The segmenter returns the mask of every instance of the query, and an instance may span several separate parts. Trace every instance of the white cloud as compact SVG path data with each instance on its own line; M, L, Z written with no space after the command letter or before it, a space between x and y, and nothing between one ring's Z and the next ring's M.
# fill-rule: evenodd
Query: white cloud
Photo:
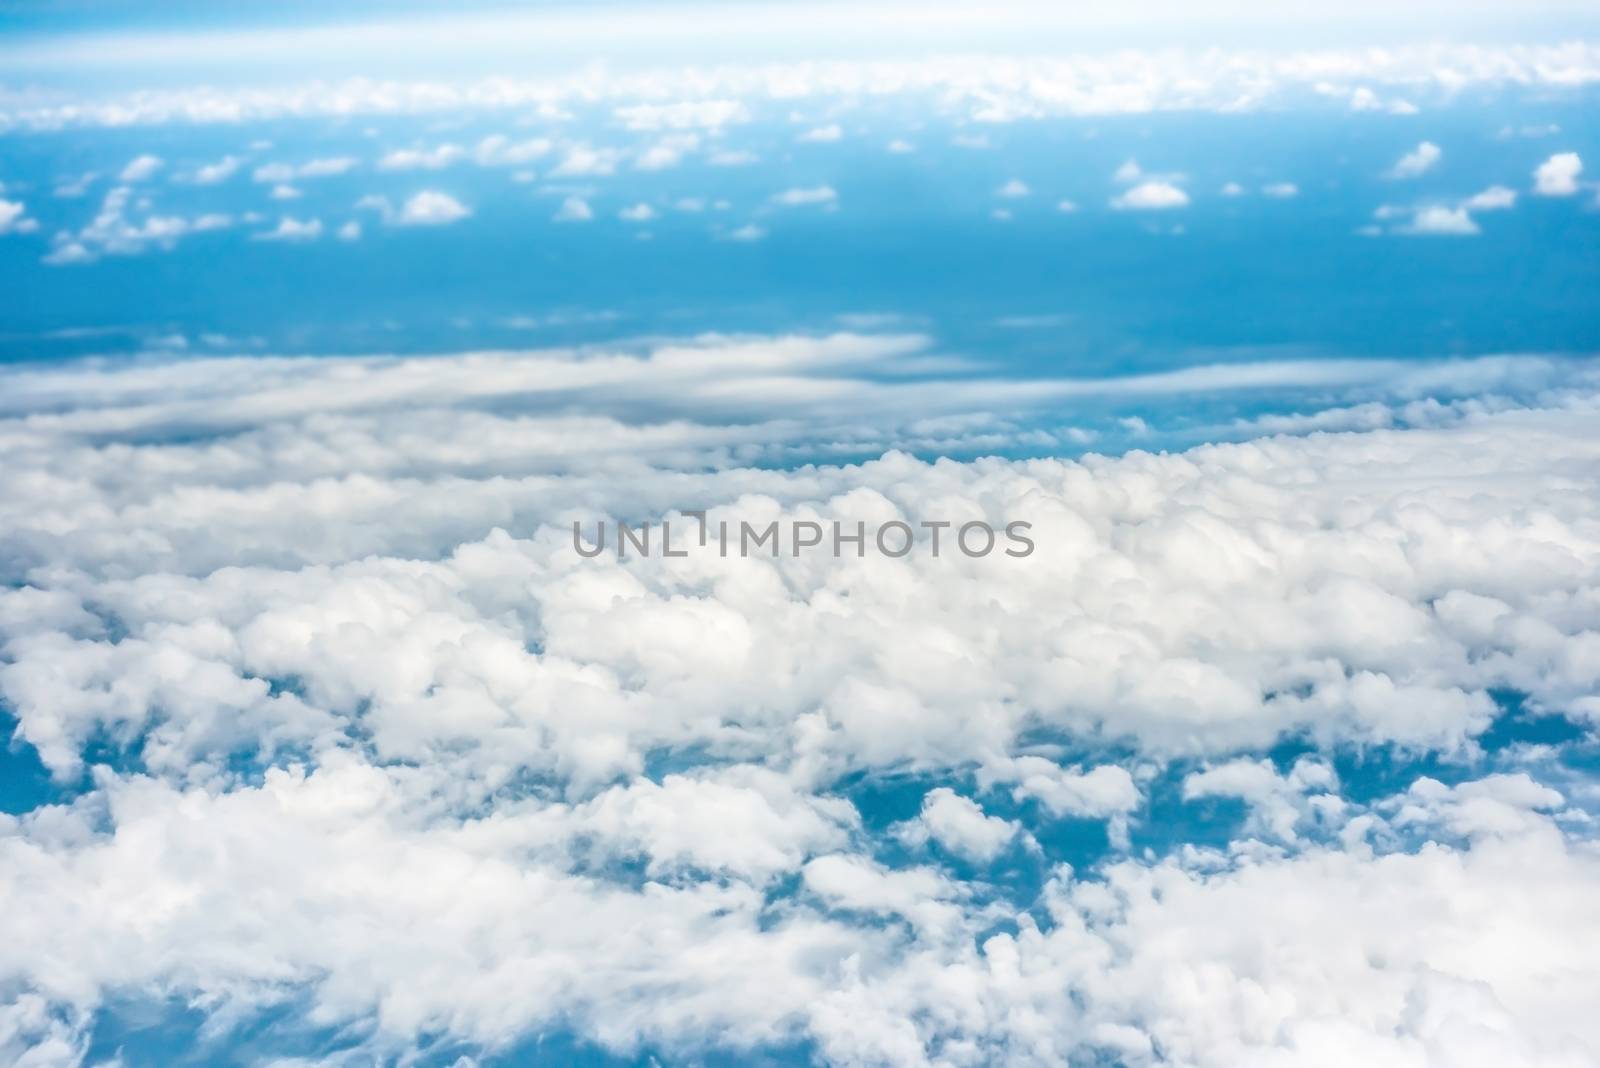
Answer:
M426 190L415 194L405 201L394 220L397 226L435 226L452 224L471 215L471 211L454 197L440 191Z
M1418 144L1416 148L1402 156L1387 172L1388 177L1398 179L1409 179L1418 177L1434 168L1442 157L1442 150L1433 142L1423 141Z
M204 165L195 170L192 180L196 185L212 185L221 183L234 175L240 168L243 162L242 158L230 154L213 163Z
M159 157L149 154L142 154L130 161L120 173L119 180L125 183L136 183L148 180L156 174L164 165L163 160Z
M555 222L587 222L593 218L593 212L589 204L583 198L575 196L568 196L563 201L560 207L553 217Z
M762 227L752 223L747 223L729 232L727 239L738 242L755 242L765 238L767 231Z
M886 151L892 154L909 154L915 151L915 146L910 142L903 139L897 138L889 141L885 147Z
M0 235L31 232L37 228L37 223L26 215L26 205L22 202L0 198Z
M658 213L647 203L641 202L622 209L617 215L621 220L632 222L648 222L657 218Z
M1074 201L1067 199L1063 199L1057 203L1056 207L1057 211L1064 213L1074 213L1078 211L1080 207Z
M1544 196L1566 196L1576 194L1578 187L1577 180L1583 169L1581 158L1576 152L1563 152L1550 155L1534 172L1534 192Z
M811 206L815 205L832 206L838 202L838 195L832 187L824 185L815 187L793 188L772 195L771 202L781 206Z
M1269 183L1261 188L1263 195L1273 198L1282 199L1293 198L1299 194L1299 189L1296 184L1288 182Z
M995 195L1004 198L1020 198L1029 196L1031 191L1025 183L1017 179L1011 179L996 189Z
M1238 182L1229 181L1222 186L1220 190L1220 195L1227 197L1238 197L1245 194L1245 188Z
M291 200L300 198L303 194L298 188L285 184L279 184L270 191L270 197L275 200Z
M1189 197L1181 188L1169 182L1157 180L1140 182L1111 200L1111 206L1116 209L1133 210L1163 210L1183 207L1189 204Z
M673 134L664 137L642 150L635 158L635 167L640 170L653 171L667 169L678 165L685 155L699 148L700 138L696 134Z
M437 170L450 166L466 157L466 150L456 144L447 143L428 148L412 148L392 150L380 158L377 165L378 169L386 171Z
M352 157L330 157L310 160L300 164L291 164L279 162L265 164L256 168L251 176L255 182L266 184L284 184L300 179L336 176L346 173L357 166L358 161Z
M552 150L552 142L545 138L533 138L514 142L506 136L497 134L484 137L472 151L473 160L482 166L520 166L546 155Z
M1461 207L1471 211L1482 211L1505 210L1514 207L1517 194L1505 186L1493 185L1463 201Z
M1400 232L1417 235L1458 236L1470 236L1480 234L1480 228L1465 209L1434 205L1418 209L1408 224L1400 228Z
M837 124L827 124L809 129L801 134L795 139L801 142L818 143L830 143L840 141L843 136L842 128Z
M617 164L618 154L614 149L596 148L582 144L569 147L561 160L550 173L554 177L586 177L605 176L613 174Z
M278 241L292 243L301 243L317 240L324 230L320 219L301 220L291 216L283 216L276 227L269 231L264 231L253 235L253 239L261 241Z
M933 841L955 854L979 862L991 862L1004 851L1021 832L1020 824L987 815L981 806L946 787L939 787L925 795L919 818L900 827L896 833L905 841L914 845Z
M665 130L701 130L716 131L730 125L747 122L750 118L749 108L741 101L729 99L707 99L678 101L666 104L638 104L614 108L614 115L630 130L655 132Z
M342 225L337 232L337 237L342 241L349 242L358 241L362 235L362 228L360 223L352 220Z

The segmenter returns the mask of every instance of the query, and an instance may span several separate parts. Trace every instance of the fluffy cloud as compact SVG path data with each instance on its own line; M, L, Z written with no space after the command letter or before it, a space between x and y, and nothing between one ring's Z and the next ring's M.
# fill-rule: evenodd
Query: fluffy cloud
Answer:
M1151 180L1140 182L1112 199L1111 207L1121 210L1165 210L1183 207L1190 203L1188 195L1176 185L1164 180Z
M1465 208L1456 208L1434 205L1418 209L1409 223L1400 228L1400 232L1419 235L1470 236L1480 234L1480 228Z
M1442 157L1442 150L1433 142L1423 141L1416 148L1402 156L1387 172L1388 177L1399 179L1408 179L1418 177L1434 168Z
M346 173L358 165L358 161L352 157L330 157L310 160L299 164L277 162L261 165L252 172L253 181L265 184L283 184L299 179L338 176Z
M320 219L301 220L291 216L283 216L272 230L263 231L254 235L254 240L293 243L301 243L313 241L319 238L323 231L323 225Z
M0 821L0 1049L13 1059L81 1049L101 1008L160 993L199 1007L218 1032L289 1004L362 1054L398 1057L442 1036L476 1050L563 1028L621 1053L808 1048L832 1063L1298 1063L1315 1053L1344 1061L1453 1062L1466 1042L1506 1063L1594 1057L1596 859L1579 830L1598 800L1556 760L1491 770L1478 747L1506 691L1534 712L1600 719L1597 382L1593 365L1542 360L1215 368L1120 380L988 381L930 390L917 368L949 374L917 337L707 338L649 348L406 359L234 358L5 368L0 433L11 489L0 503L0 695L65 799ZM1322 396L1357 386L1420 402L1454 388L1526 396L1533 406L1475 404L1436 424L1068 460L921 461L901 452L854 464L774 465L840 441L1027 432L971 420L972 412L1128 393L1250 388L1299 380ZM1025 560L944 555L578 558L570 523L667 516L706 507L709 520L1026 519L1039 549ZM1346 795L1331 756L1390 746L1440 757L1454 773ZM1162 842L1173 813L1205 822L1212 845ZM910 794L892 822L875 820L862 788ZM1318 750L1290 763L1261 756L1284 738Z
M1564 152L1551 155L1534 172L1534 192L1544 196L1567 196L1575 194L1578 188L1577 180L1583 168L1580 156L1574 152Z

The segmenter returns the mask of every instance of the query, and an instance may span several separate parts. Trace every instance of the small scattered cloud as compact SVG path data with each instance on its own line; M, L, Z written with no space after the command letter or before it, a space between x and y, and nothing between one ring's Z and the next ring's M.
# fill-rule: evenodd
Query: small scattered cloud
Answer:
M196 169L191 179L193 184L205 186L218 184L233 176L241 167L243 160L238 156L228 155L213 163L204 165Z
M888 142L886 146L886 151L892 154L908 154L915 151L915 146L911 143L903 139L896 138Z
M582 144L569 147L562 159L550 173L555 177L580 177L607 176L615 173L618 153L611 149L599 149Z
M1577 152L1563 152L1552 155L1537 167L1534 173L1534 191L1540 196L1568 196L1578 192L1578 178L1584 168L1581 159Z
M593 212L587 201L577 196L567 196L553 217L554 221L559 223L572 222L587 222L593 218Z
M159 157L149 154L143 154L136 157L127 164L120 173L120 181L127 183L135 183L145 181L154 176L164 165L163 160Z
M842 128L837 124L828 124L809 129L797 137L797 141L809 143L828 143L840 141L843 136Z
M618 213L618 217L624 221L633 222L647 222L657 218L657 212L648 204L641 202L624 208Z
M322 235L323 225L320 219L313 218L305 221L289 216L283 216L273 230L263 232L253 235L253 240L293 243L302 243L316 240Z
M350 242L358 241L362 235L362 227L359 222L352 220L342 225L337 232L337 236L341 241Z
M836 191L830 186L822 186L790 189L773 195L770 200L775 204L790 207L797 206L824 205L831 206L836 204L838 199Z
M1298 186L1291 182L1268 183L1262 187L1262 193L1267 197L1279 199L1289 199L1297 196L1299 192Z
M22 202L0 198L0 235L32 232L37 229L37 222L26 215L26 205Z
M766 230L758 225L752 223L744 225L728 233L728 240L739 242L754 242L763 239L766 235Z
M1402 156L1386 173L1389 178L1404 180L1418 177L1434 168L1442 157L1442 150L1435 143L1424 141L1418 144L1416 148Z
M1473 236L1482 232L1465 208L1434 205L1418 209L1409 224L1396 229L1400 233L1422 236Z
M1111 207L1120 210L1166 210L1186 207L1190 202L1190 198L1181 188L1169 182L1161 180L1152 180L1139 183L1111 200Z
M1056 211L1063 213L1074 213L1079 211L1079 206L1073 201L1069 199L1061 199L1056 206Z
M279 162L265 164L255 169L252 175L254 181L265 184L283 184L299 179L336 176L346 173L355 167L358 161L350 157L332 157L311 160L298 165Z
M1504 186L1494 185L1464 200L1461 206L1466 209L1476 211L1506 210L1514 207L1517 197L1516 191Z
M442 192L429 190L416 193L405 202L395 219L396 225L409 226L433 226L451 224L469 216L471 211L455 198Z
M758 162L759 158L753 151L720 149L707 154L706 160L710 165L722 167L743 166Z
M1220 190L1220 195L1231 198L1243 196L1247 192L1239 182L1229 181L1222 186Z
M1021 198L1029 196L1031 192L1030 188L1021 180L1013 178L996 189L995 195L1004 198Z
M302 192L298 188L285 184L279 184L273 188L270 194L271 198L275 200L288 200L297 199L302 196Z
M442 144L431 148L409 148L390 151L379 160L377 166L380 171L432 170L443 169L463 159L467 153L461 146L454 144Z

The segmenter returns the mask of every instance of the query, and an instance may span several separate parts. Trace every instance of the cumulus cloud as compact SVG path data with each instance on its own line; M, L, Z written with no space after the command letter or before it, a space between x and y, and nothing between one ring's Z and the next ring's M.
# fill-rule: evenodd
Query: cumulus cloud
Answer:
M1018 179L1010 179L995 190L995 195L1004 198L1018 198L1027 197L1031 192L1030 188L1025 183Z
M1534 171L1534 192L1543 196L1567 196L1575 194L1578 189L1578 178L1583 168L1580 156L1575 152L1563 152L1551 155Z
M1450 236L1471 236L1479 234L1481 230L1465 208L1455 208L1437 205L1419 208L1408 224L1399 228L1399 232L1417 235Z
M1148 180L1134 185L1111 200L1111 207L1121 210L1166 210L1187 206L1190 200L1187 194L1176 185L1164 180Z
M386 224L398 226L433 226L448 225L470 216L472 211L454 197L440 191L424 190L406 199L397 210L385 196L373 195L362 197L356 204L356 208L376 212Z
M593 212L587 201L580 197L570 196L565 198L552 219L557 222L587 222L593 218Z
M1442 150L1432 142L1422 141L1412 150L1401 157L1387 172L1388 177L1396 179L1409 179L1419 177L1434 168L1442 157Z
M24 745L56 776L64 802L0 818L0 1052L14 1060L84 1044L107 1000L180 999L222 1030L295 1006L362 1056L450 1044L488 1050L561 1028L619 1054L806 1046L831 1063L1151 1061L1297 1063L1309 1057L1452 1063L1475 1051L1509 1064L1600 1052L1591 951L1600 867L1578 828L1596 803L1557 761L1496 770L1479 747L1506 691L1540 713L1594 721L1600 538L1590 504L1600 450L1594 365L1543 359L1212 367L1116 380L948 381L924 338L839 334L419 358L189 358L0 368L0 441L12 489L0 502L0 693ZM1322 396L1358 385L1419 402L1453 389L1527 396L1530 406L1469 404L1447 422L1077 460L920 460L885 444L997 431L973 414L1065 399L1297 383ZM682 516L687 505L718 521L1028 520L1039 551L1025 560L946 554L722 557L710 546L679 557L578 558L571 522ZM1448 783L1413 773L1357 795L1332 768L1334 752L1426 752L1452 762ZM784 467L790 447L811 457L856 434L873 459ZM1176 813L1206 823L1208 844L1163 838ZM889 823L868 809L872 789L907 799ZM1285 738L1316 750L1290 762L1262 755ZM260 1041L298 1040L292 1020Z
M31 232L37 229L37 222L26 215L26 205L21 201L8 200L0 196L0 235Z
M320 219L301 220L291 216L282 216L274 229L253 234L254 240L294 243L310 242L319 238L323 231L323 225Z
M448 143L428 148L412 148L392 150L381 157L377 165L378 169L387 171L428 170L443 169L466 157L466 150L459 145Z
M203 165L195 170L191 180L198 185L213 185L221 183L236 174L244 162L239 156L227 155L213 163Z
M1504 186L1493 185L1463 201L1461 207L1471 211L1485 211L1506 210L1515 206L1516 192Z

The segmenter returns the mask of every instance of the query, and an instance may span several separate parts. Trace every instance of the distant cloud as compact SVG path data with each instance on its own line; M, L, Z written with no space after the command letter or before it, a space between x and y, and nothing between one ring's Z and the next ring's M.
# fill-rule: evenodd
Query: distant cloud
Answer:
M586 200L577 196L568 196L562 203L560 207L553 217L555 222L587 222L593 218L593 212Z
M422 191L406 200L395 219L396 225L409 226L433 226L450 224L467 217L471 214L470 210L450 195L436 191Z
M1079 206L1073 201L1069 199L1061 199L1056 206L1056 211L1063 213L1074 213L1079 210Z
M810 129L798 136L797 140L801 142L818 143L828 143L840 141L844 133L838 124L828 124Z
M886 151L893 154L908 154L915 151L915 146L909 142L903 139L896 138L887 143L886 147Z
M1511 209L1515 204L1517 193L1506 186L1494 185L1463 201L1461 206L1469 210L1484 211Z
M313 218L306 222L289 216L283 216L275 229L253 235L253 240L298 243L314 241L322 235L323 225L320 219Z
M243 162L240 157L229 155L214 163L201 166L193 173L192 182L197 185L211 185L218 184L233 176L240 168Z
M752 242L762 240L766 235L766 230L755 224L746 224L732 231L727 235L729 240L740 242Z
M604 176L613 174L616 168L618 153L611 149L598 149L581 144L569 147L563 158L550 173L555 177L571 177Z
M1414 149L1400 158L1387 172L1388 177L1396 179L1408 179L1418 177L1432 169L1442 157L1442 150L1433 142L1423 141Z
M1436 205L1419 209L1408 224L1398 229L1400 233L1424 236L1472 236L1480 233L1480 229L1464 208L1454 208Z
M343 174L354 168L359 161L350 157L333 157L313 160L296 165L278 162L266 164L256 168L251 176L255 182L267 184L281 184L299 179L335 176Z
M836 192L832 187L824 185L815 187L790 189L773 195L771 199L773 203L784 206L831 205L836 204L838 198Z
M0 235L31 232L37 229L37 223L26 216L26 208L24 202L0 199Z
M647 222L657 218L657 212L648 204L641 202L621 210L617 215L621 220L632 222Z
M1246 192L1243 186L1239 182L1229 181L1222 186L1220 190L1220 195L1231 198L1243 196Z
M362 228L360 222L350 221L340 227L336 234L340 241L353 242L359 240L362 235Z
M120 181L127 183L134 183L148 180L163 167L163 160L159 157L148 154L142 154L130 161L123 169L120 174Z
M1018 179L1011 179L996 189L995 195L1004 198L1022 198L1030 195L1031 190L1025 183Z
M271 198L275 200L288 200L300 198L303 194L298 188L285 184L279 184L273 188L270 194Z
M1296 184L1289 182L1269 183L1262 187L1262 193L1266 196L1278 199L1285 199L1292 198L1298 195L1299 189Z
M653 171L667 169L678 165L686 154L699 148L700 138L697 134L685 134L679 133L666 136L643 150L635 159L634 165L638 170Z
M442 144L429 149L414 148L394 150L383 156L377 164L378 169L387 171L426 170L436 170L445 168L464 158L467 152L460 146L455 144Z
M1190 198L1182 189L1166 181L1153 180L1142 182L1111 200L1111 207L1121 210L1162 210L1180 208L1190 204Z
M1535 182L1534 191L1541 196L1567 196L1575 194L1578 190L1577 180L1583 169L1581 158L1576 152L1564 152L1552 155L1537 167L1534 173Z
M1125 183L1137 182L1143 175L1142 168L1135 159L1130 158L1117 168L1113 173L1112 177L1114 181Z
M552 148L552 143L543 137L514 142L502 134L485 136L474 149L472 155L475 162L482 166L521 165L548 154Z
M756 153L745 150L718 149L707 154L706 161L710 165L722 167L743 166L758 162L760 157Z

